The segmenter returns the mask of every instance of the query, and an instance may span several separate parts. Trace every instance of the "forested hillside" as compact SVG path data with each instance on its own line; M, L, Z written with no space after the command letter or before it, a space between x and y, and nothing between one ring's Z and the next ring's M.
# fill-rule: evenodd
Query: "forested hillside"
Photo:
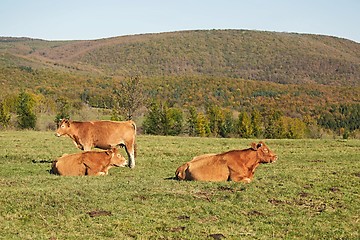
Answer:
M199 113L205 113L212 105L231 112L235 119L242 112L251 112L255 109L260 111L264 118L269 110L279 111L283 117L304 120L310 118L322 127L344 132L357 130L357 126L350 126L350 122L359 121L357 112L360 99L360 43L328 36L241 30L210 30L208 31L189 31L127 36L87 41L48 41L37 39L0 37L0 86L4 86L0 93L2 112L15 114L16 105L15 101L21 92L29 92L37 103L34 111L54 115L64 110L64 105L73 112L83 104L93 107L112 109L119 105L116 92L121 93L120 83L137 75L141 85L141 96L145 98L140 115L147 114L151 103L158 102L166 103L166 107L183 109L186 116L189 107L195 107Z

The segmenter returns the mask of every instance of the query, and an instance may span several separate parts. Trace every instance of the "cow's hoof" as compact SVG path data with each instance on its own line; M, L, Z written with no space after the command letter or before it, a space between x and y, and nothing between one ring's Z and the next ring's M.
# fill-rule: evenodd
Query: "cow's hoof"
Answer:
M245 183L250 183L251 181L251 179L249 178L245 178L241 181Z

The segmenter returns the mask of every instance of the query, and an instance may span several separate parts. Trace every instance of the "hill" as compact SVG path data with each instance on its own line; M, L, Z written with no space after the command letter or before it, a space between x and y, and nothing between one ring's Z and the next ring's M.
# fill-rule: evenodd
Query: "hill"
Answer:
M333 113L337 106L345 104L358 104L360 100L360 44L349 40L329 36L289 33L237 30L202 30L126 36L95 40L73 41L47 41L39 39L0 37L0 85L5 90L0 92L0 100L11 94L26 90L41 95L50 102L62 97L77 102L85 102L91 106L111 108L117 104L114 91L122 80L135 75L140 76L145 97L151 100L156 99L177 107L195 106L200 109L210 103L238 112L256 108L262 111L269 108L279 110L289 117L299 117L307 114L317 119L325 112Z
M360 44L344 39L326 36L289 33L265 32L241 30L210 30L208 31L189 31L127 36L89 41L47 41L23 38L0 38L0 52L4 58L4 53L30 60L41 65L56 66L110 76L124 76L134 73L147 77L161 76L198 75L205 75L268 81L287 84L292 83L298 84L310 82L331 85L360 85Z

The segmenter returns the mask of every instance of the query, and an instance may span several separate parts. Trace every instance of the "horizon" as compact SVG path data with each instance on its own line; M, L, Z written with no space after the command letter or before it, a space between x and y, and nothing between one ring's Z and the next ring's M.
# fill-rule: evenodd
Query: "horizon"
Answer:
M233 0L221 1L214 0L204 1L192 1L188 0L176 1L155 0L150 2L142 0L126 1L105 0L100 2L93 0L86 1L82 0L74 1L66 0L59 2L52 2L44 0L27 1L23 0L2 0L0 4L0 36L9 37L22 37L52 41L94 40L115 37L172 32L198 30L224 30L228 29L257 31L280 32L332 36L360 43L360 33L357 24L360 20L358 12L360 8L360 1L355 0L335 1L330 2L323 0L314 1L306 0L300 2L292 1L275 0L270 2L262 0L246 1L237 1Z
M114 38L132 36L137 36L144 35L174 33L179 32L200 31L224 31L228 30L239 31L249 31L260 32L279 33L292 34L309 35L322 36L331 37L352 41L356 43L360 43L354 40L342 37L332 35L309 33L289 32L285 31L280 32L278 31L258 30L246 29L194 29L190 30L179 30L173 31L159 32L155 32L139 33L122 35L105 37L92 39L63 39L59 40L55 39L49 39L37 38L25 36L1 36L0 34L0 38L5 38L22 39L37 40L54 42L67 41L94 41L98 40Z

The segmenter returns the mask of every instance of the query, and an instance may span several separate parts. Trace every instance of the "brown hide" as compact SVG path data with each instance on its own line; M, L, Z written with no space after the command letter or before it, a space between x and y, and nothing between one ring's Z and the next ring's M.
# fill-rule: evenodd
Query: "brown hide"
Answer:
M111 121L100 121L84 122L72 121L65 119L60 122L55 135L59 137L65 135L69 136L77 147L82 150L89 151L94 147L106 150L118 146L124 146L129 158L129 167L135 167L135 148L136 126L133 121L125 121L121 122Z
M175 173L177 179L182 180L212 181L225 181L229 180L238 182L240 181L248 183L252 180L256 167L261 163L269 163L277 160L277 156L262 142L258 143L251 143L252 148L241 150L234 150L218 154L207 154L194 157L191 161L184 164L177 169Z
M107 175L110 168L114 166L125 166L127 162L125 158L120 154L116 148L112 148L114 149L99 152L97 151L90 151L79 153L64 155L53 162L51 172L55 174L67 176L73 176L96 175Z

